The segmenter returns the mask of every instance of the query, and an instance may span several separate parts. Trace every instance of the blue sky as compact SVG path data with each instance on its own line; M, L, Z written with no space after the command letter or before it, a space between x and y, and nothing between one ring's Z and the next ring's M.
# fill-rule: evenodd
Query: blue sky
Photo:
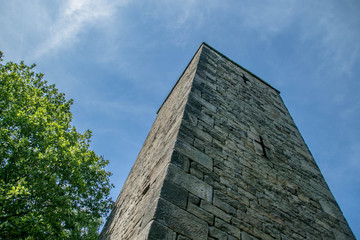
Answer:
M73 123L82 132L88 129L93 130L92 148L99 154L110 160L109 170L113 172L112 181L116 187L111 194L116 199L156 116L156 112L203 40L233 60L254 73L281 91L281 95L320 168L354 233L360 239L360 177L360 124L360 2L356 0L337 1L333 0L303 1L285 0L211 0L207 1L181 0L132 1L128 0L78 0L58 1L34 0L30 1L10 0L0 0L0 50L4 52L5 61L11 60L17 62L24 60L26 64L37 63L37 71L45 73L45 78L68 97L75 100L72 110L74 116Z

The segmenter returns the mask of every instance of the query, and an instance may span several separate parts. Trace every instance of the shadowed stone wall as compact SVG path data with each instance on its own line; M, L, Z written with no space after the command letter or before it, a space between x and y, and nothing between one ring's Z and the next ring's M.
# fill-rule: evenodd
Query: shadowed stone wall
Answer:
M200 49L199 53L195 55L170 94L163 104L152 127L120 194L99 238L102 239L145 239L151 226L153 225L152 221L157 204L161 189L167 186L176 188L172 183L164 182L167 167L171 157L183 114L188 95L190 91L192 81L194 77L199 57ZM165 226L155 226L159 229ZM159 236L153 239L161 239ZM162 195L167 193L163 191Z
M101 239L167 239L171 240L200 239L242 239L246 240L263 239L356 239L351 231L315 162L276 89L233 62L206 44L202 44L193 59L161 108L155 122L101 235Z

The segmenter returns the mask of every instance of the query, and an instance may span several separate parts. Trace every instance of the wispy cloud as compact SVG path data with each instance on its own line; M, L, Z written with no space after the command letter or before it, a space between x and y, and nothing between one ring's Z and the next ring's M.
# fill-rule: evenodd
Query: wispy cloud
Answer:
M262 40L272 41L276 38L278 34L283 34L289 31L295 31L304 46L306 46L312 51L317 51L326 67L333 65L338 70L346 74L351 74L351 70L355 61L359 54L360 44L360 32L357 30L360 25L360 19L351 18L352 14L347 14L352 8L345 4L341 5L334 1L319 2L309 1L277 0L267 4L257 1L244 1L238 11L240 15L241 23L244 27L252 30L258 33ZM357 5L353 7L359 9Z
M334 2L330 4L322 5L315 4L311 9L304 13L310 12L313 13L303 20L302 32L303 34L303 39L306 44L313 42L317 43L317 49L323 61L322 67L329 68L332 64L332 68L344 74L351 75L354 63L359 55L360 43L360 32L356 30L360 27L360 19L356 18L350 18L351 14L347 13L350 11L349 7L345 8L346 4L342 6ZM359 7L354 6L355 9Z
M51 51L55 51L62 48L70 46L76 42L80 33L86 31L88 27L94 26L103 20L108 18L115 14L118 7L123 6L129 1L125 0L111 1L91 0L68 0L60 9L60 11L55 20L53 25L49 26L48 38L36 48L34 55L36 59Z

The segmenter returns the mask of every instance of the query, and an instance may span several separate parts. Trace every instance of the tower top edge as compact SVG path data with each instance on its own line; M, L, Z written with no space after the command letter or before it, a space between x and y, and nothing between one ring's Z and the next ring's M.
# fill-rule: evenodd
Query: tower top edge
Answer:
M171 94L181 78L184 74L187 69L195 57L199 52L202 48L204 45L212 51L218 54L233 64L254 77L264 84L266 85L275 91L279 94L280 94L280 91L278 90L262 79L247 69L243 67L239 64L232 60L228 57L211 46L207 43L206 42L202 42L195 53L192 58L189 62L173 87L169 93L166 98L161 105L158 110L157 113L158 114L164 104L170 95Z
M228 57L211 46L207 43L205 42L201 42L203 43L199 46L205 46L209 48L213 51L225 58L225 59L229 61L238 67L239 67L243 70L257 79L277 92L279 95L280 93L280 91L275 88L267 82L256 75L250 71L234 61Z

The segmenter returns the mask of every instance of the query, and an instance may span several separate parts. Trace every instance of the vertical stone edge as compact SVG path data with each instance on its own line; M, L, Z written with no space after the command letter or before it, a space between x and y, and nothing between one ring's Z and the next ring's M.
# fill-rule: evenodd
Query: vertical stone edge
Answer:
M140 235L144 239L147 232L151 236L160 236L156 231L165 225L160 223L154 219L154 214L160 211L163 200L160 199L166 198L171 201L170 206L174 206L172 212L175 212L176 207L184 208L186 204L186 199L180 200L169 193L169 189L178 189L178 187L164 178L173 152L185 106L196 70L202 47L201 45L197 51L159 110L153 125L121 191L112 211L98 239L137 239ZM163 239L168 239L169 234L165 234ZM181 193L181 189L177 192Z
M203 114L195 108L193 106L195 95L194 81L199 78L197 71L202 66L202 62L204 57L201 51L204 45L202 44L198 50L199 54L196 70L192 79L190 91L187 95L187 98L174 148L170 162L167 168L167 173L162 187L160 196L154 219L169 228L174 230L178 235L178 239L195 239L197 240L208 239L209 224L214 224L214 218L212 214L207 212L193 203L196 198L207 202L212 203L213 199L213 188L201 178L196 177L190 170L192 164L198 164L209 172L213 171L213 159L202 151L193 146L193 141L192 136L194 131L204 139L211 140L211 136L191 125L191 121L199 118L211 124L211 118ZM202 102L213 111L216 111L216 107L206 102ZM197 98L196 101L201 101L201 98Z

